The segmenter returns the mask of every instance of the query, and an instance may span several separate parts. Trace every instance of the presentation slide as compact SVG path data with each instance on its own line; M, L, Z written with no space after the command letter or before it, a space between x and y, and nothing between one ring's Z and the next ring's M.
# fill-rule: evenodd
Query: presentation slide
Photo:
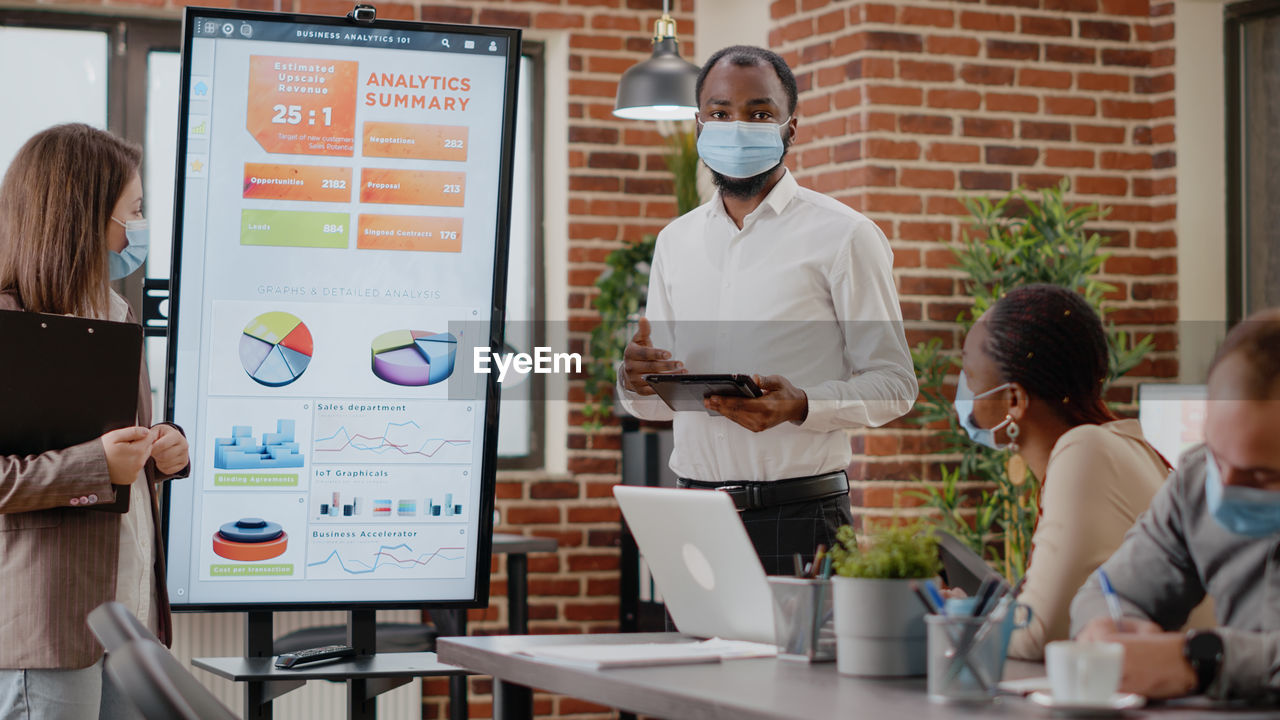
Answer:
M192 9L185 19L182 115L169 389L173 418L192 440L193 477L169 485L167 513L168 585L174 607L200 609L277 605L473 601L487 593L487 559L479 552L493 522L480 510L492 507L494 429L485 422L496 381L472 371L473 348L489 346L504 275L519 31L392 21L358 25L340 18Z

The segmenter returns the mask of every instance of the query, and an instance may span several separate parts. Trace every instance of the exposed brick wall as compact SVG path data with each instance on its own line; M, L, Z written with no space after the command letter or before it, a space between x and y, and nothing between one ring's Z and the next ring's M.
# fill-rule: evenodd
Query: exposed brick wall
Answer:
M966 194L1000 195L1018 185L1039 189L1069 178L1074 201L1100 203L1112 212L1094 228L1108 238L1112 258L1105 264L1103 278L1118 288L1109 298L1115 322L1157 335L1157 351L1112 390L1112 400L1129 401L1139 379L1177 377L1175 323L1177 319L1172 0L990 0L884 1L775 0L770 44L794 67L801 89L799 138L790 162L802 183L836 197L873 218L889 236L895 252L895 270L911 345L933 336L956 348L961 337L954 319L966 307L948 249L938 241L958 241L967 215L957 199ZM863 516L884 515L920 502L901 493L903 479L936 476L936 468L917 455L937 442L926 433L899 422L891 429L855 435L855 504L864 505Z
M1141 330L1158 331L1158 353L1133 376L1176 376L1176 248L1174 204L1172 0L952 0L884 1L778 0L771 5L770 46L786 55L801 82L800 135L789 160L802 183L838 198L876 220L894 244L898 284L913 343L936 334L954 346L959 338L953 320L963 305L949 252L937 241L958 239L963 220L960 195L1072 179L1074 199L1109 205L1113 214L1096 228L1112 239L1106 278L1118 287L1113 318ZM568 67L546 67L547 74L568 73L569 102L544 112L568 118L568 227L567 248L571 350L581 352L596 317L589 303L607 252L661 228L676 213L661 140L652 124L617 120L611 112L617 77L649 53L649 34L662 0L428 0L377 4L382 17L516 26L568 37ZM530 558L531 628L534 632L608 631L617 628L618 512L609 492L619 475L619 436L614 426L593 435L581 430L582 384L570 385L569 476L505 473L498 484L499 530L556 537L560 553ZM929 471L921 454L931 449L928 433L898 427L855 435L855 497L874 514L902 500L899 482ZM81 4L59 0L58 9L180 14L181 1L121 0ZM498 562L492 587L493 607L471 615L474 632L504 632L506 569ZM538 715L599 716L602 709L576 700L539 694L535 703ZM279 10L345 15L349 0L282 0ZM675 2L684 57L692 57L694 0ZM489 679L473 678L472 717L489 716ZM276 0L200 0L203 5L275 10ZM424 717L444 717L444 703L430 699ZM431 680L427 691L438 698L446 693L446 684ZM1126 380L1115 397L1126 400L1133 380Z

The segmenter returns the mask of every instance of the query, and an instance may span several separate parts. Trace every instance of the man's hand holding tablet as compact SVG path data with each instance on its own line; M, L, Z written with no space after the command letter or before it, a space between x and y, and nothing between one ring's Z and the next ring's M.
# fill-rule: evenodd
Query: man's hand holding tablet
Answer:
M621 384L627 389L641 395L660 394L668 406L677 411L703 410L714 415L721 415L754 432L762 431L786 421L802 423L808 414L807 395L782 376L707 375L690 376L681 361L673 359L669 351L654 347L650 339L650 325L647 318L640 318L638 329L626 347L621 372ZM666 392L655 389L655 383L667 386Z
M802 422L807 413L807 396L781 376L749 376L737 374L711 374L699 375L682 373L647 374L642 378L674 411L694 411L703 410L713 415L721 415L754 432L762 431L788 420Z
M755 374L752 378L762 393L759 397L750 398L716 395L707 396L704 401L708 411L717 413L754 432L763 431L787 421L799 424L804 422L808 413L808 399L806 394L781 375L760 376Z

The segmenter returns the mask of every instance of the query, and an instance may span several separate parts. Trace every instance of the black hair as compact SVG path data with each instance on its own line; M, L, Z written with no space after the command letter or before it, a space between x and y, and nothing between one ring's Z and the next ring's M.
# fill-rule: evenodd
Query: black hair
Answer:
M1232 379L1234 390L1242 395L1239 399L1258 401L1274 399L1280 396L1280 308L1256 313L1234 326L1223 341L1209 369L1210 377L1227 358L1239 355L1244 363L1239 369L1240 375Z
M1110 375L1110 354L1107 336L1097 313L1079 293L1057 285L1033 284L1015 288L999 299L983 316L989 334L984 349L999 366L1002 382L1017 382L1029 394L1045 402L1061 418L1073 427L1085 424L1098 424L1118 419L1102 399L1102 391Z
M754 46L736 45L719 50L708 59L701 69L697 78L695 87L696 101L700 104L705 78L713 67L723 59L739 67L748 67L764 65L772 65L786 92L789 114L794 114L798 101L798 91L795 77L786 62L778 54L766 49Z

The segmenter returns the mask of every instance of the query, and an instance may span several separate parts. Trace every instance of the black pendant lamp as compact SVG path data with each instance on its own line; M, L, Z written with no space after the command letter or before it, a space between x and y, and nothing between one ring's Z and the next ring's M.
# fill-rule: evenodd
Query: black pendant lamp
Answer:
M655 24L652 57L628 69L620 78L613 115L627 119L652 120L678 120L693 119L697 109L695 90L699 67L679 57L676 24L669 14L669 0L664 0L664 14Z

